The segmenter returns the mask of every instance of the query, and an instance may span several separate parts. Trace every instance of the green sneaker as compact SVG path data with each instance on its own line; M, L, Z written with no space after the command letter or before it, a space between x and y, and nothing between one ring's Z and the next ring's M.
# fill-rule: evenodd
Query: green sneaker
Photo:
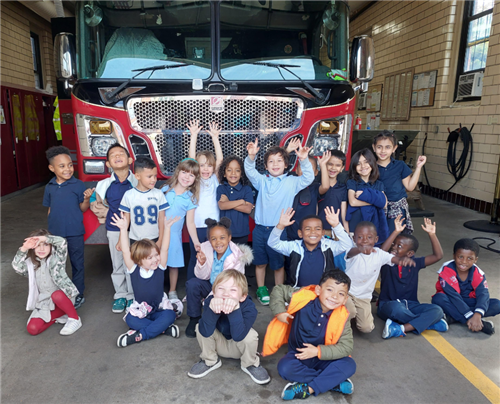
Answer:
M121 313L125 310L126 304L126 299L124 298L119 298L114 301L112 308L112 312L115 313Z
M258 287L258 288L256 292L257 298L262 305L269 305L270 299L268 288L266 286Z
M127 303L126 308L129 308L132 304L134 300L133 299L129 299L128 301L127 299Z

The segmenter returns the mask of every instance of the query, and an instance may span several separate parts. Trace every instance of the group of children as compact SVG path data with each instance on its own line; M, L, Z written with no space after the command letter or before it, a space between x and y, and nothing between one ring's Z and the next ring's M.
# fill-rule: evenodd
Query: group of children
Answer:
M81 181L74 178L70 152L61 146L48 149L49 168L56 175L46 187L43 204L49 208L49 229L30 233L14 259L13 266L18 273L29 276L28 310L33 310L27 329L34 336L55 323L66 323L60 334L71 335L83 325L76 311L84 302L82 213L90 207L106 228L113 269L111 277L115 291L112 312L126 313L124 319L130 329L118 337L117 346L124 347L165 334L177 338L181 334L174 322L181 315L184 307L177 294L178 269L185 265L182 247L182 231L185 221L191 245L186 284L188 325L184 334L198 340L202 353L187 375L197 379L222 366L220 357L240 358L242 370L260 385L271 381L257 354L258 334L252 327L258 315L249 293L244 266L254 262L258 301L269 306L274 315L264 338L263 356L270 355L288 341L288 353L279 361L278 372L288 382L282 393L283 399L305 398L331 390L349 394L354 390L350 378L357 368L351 356L353 339L350 319L362 333L375 329L371 303L376 281L381 274L381 290L376 314L386 322L381 336L385 339L428 330L447 331L449 322L463 322L472 331L494 332L493 323L482 318L500 314L500 300L490 299L484 273L475 265L480 250L475 241L460 239L454 247L454 260L443 264L431 304L420 304L417 295L419 270L444 258L434 224L427 218L421 228L428 233L433 250L430 256L415 258L418 247L406 200L406 190L414 190L426 157L419 156L415 173L403 162L392 157L397 147L395 136L386 130L375 137L372 151L364 149L352 155L347 182L343 179L346 156L338 150L326 152L317 160L294 138L286 149L271 146L263 156L267 174L258 173L254 160L259 151L258 138L247 146L248 156L244 162L236 156L223 158L217 124L211 124L208 131L213 140L215 156L209 151L195 152L200 126L198 120L187 123L191 136L189 157L181 161L161 190L156 187L157 167L150 158L137 158L131 173L132 160L126 148L117 143L108 149L106 164L113 174L98 183L95 189L86 189ZM270 296L265 282L267 264L274 272L275 286ZM296 172L286 174L291 151L295 151L299 163ZM252 250L247 244L250 231L248 218L255 207ZM68 252L73 268L72 282L65 273L65 263ZM169 293L164 292L165 273L168 269ZM320 181L315 181L320 163ZM257 192L256 201L250 184Z

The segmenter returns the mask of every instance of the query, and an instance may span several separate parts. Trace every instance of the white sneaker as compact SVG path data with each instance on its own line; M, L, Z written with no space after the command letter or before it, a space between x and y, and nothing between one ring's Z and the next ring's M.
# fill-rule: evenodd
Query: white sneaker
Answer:
M64 327L61 329L60 334L63 335L70 335L77 331L82 325L81 319L79 316L79 318L75 320L76 319L69 318Z
M66 324L68 320L68 315L66 314L56 319L55 322L58 324Z

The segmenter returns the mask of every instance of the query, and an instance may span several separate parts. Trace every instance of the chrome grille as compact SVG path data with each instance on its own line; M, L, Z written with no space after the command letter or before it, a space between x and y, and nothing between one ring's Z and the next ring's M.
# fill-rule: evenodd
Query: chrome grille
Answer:
M244 159L247 155L246 147L249 142L259 138L260 151L257 156L256 164L259 171L264 171L263 156L268 148L278 144L287 133L299 126L303 110L303 103L299 98L243 96L215 96L223 99L225 109L220 112L211 112L210 107L212 95L202 95L198 96L188 96L133 98L128 102L127 107L132 128L147 135L153 143L156 155L164 175L172 175L177 163L188 156L190 136L185 123L197 118L204 129L198 137L197 150L214 150L211 138L205 131L211 122L217 122L222 129L219 137L224 156L235 154Z

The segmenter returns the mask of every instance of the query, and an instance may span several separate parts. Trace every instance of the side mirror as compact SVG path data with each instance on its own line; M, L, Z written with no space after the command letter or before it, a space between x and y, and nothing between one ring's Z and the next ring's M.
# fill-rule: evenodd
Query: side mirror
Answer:
M60 33L56 35L54 42L54 55L55 71L57 79L65 82L65 89L70 89L77 78L76 73L76 61L75 42L73 34L69 33Z
M368 82L372 80L374 75L374 58L375 54L373 40L371 37L365 36L354 37L352 44L350 63L350 81L355 83L360 82Z

